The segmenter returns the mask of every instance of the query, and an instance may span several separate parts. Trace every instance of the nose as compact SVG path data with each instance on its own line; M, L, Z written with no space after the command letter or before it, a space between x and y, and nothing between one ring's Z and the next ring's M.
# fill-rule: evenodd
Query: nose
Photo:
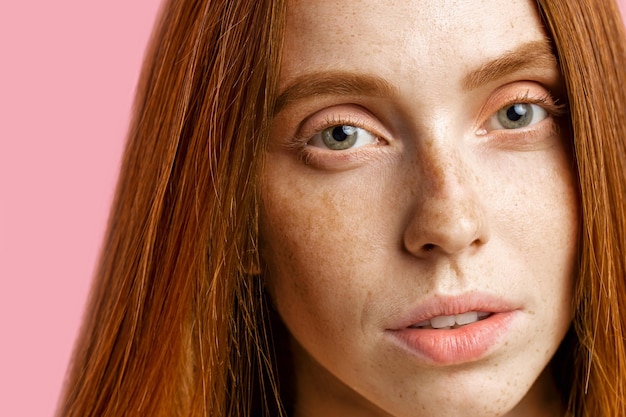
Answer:
M404 245L407 251L419 258L432 257L438 254L453 255L468 251L476 250L489 241L489 232L485 210L482 203L486 196L481 196L477 189L477 174L464 163L458 150L446 152L438 152L428 157L422 157L420 161L419 178L412 206L412 212L404 234Z

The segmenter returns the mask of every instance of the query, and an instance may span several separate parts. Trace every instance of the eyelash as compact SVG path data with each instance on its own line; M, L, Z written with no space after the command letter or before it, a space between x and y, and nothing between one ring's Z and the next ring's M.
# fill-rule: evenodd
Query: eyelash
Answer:
M555 118L559 118L566 114L566 104L557 104L558 100L553 97L548 91L539 96L531 97L529 90L526 93L515 96L511 99L506 100L504 105L497 108L496 112L500 110L511 106L515 104L534 104L540 106L547 111L549 115ZM492 112L489 116L496 113Z
M330 114L326 116L322 122L316 122L312 128L308 128L294 138L294 147L298 147L303 146L309 143L315 135L319 134L324 130L331 127L345 125L353 126L364 129L375 134L375 131L365 123L361 118L355 118L351 115L337 114Z
M289 148L297 151L299 156L305 164L312 164L319 158L325 157L318 150L308 145L314 136L331 127L344 125L348 125L363 129L373 134L381 142L387 142L384 135L380 135L378 130L374 128L360 117L337 113L332 113L324 117L323 121L315 123L313 127L305 129L289 143ZM483 127L498 111L516 104L532 104L540 106L548 113L548 117L557 119L567 114L567 104L561 104L548 92L533 97L529 90L524 93L520 93L507 99L494 110L489 110L487 117L479 116L481 124L478 130L479 134L489 134ZM355 153L366 152L358 147L349 152L331 151L334 158L349 159L355 159ZM507 131L509 135L522 132L527 133L528 129L523 128L519 129L498 129L494 131Z
M366 123L363 118L339 113L333 113L325 116L323 120L314 124L313 127L305 129L288 144L289 148L298 152L298 156L306 165L313 164L320 158L324 157L315 147L308 145L314 137L330 127L345 125L353 126L368 131L377 138L379 142L386 142L383 136L377 133L377 129L373 128L370 123ZM351 152L331 151L335 158L350 159L354 159L354 154L357 148L353 148Z
M545 90L538 94L531 94L530 89L523 93L519 93L503 101L504 104L498 105L495 111L491 110L496 106L488 106L486 110L482 114L488 112L488 116L480 116L478 120L481 122L476 131L477 136L487 136L493 138L496 144L504 147L513 146L523 149L524 146L530 145L545 134L546 136L546 127L549 127L551 136L559 133L559 126L558 119L567 114L567 104L558 104L558 98L555 98L550 92ZM547 114L545 118L531 125L516 129L497 128L488 130L486 126L496 116L499 111L509 108L516 104L525 104L536 105L542 108ZM542 127L538 126L548 119L549 125Z

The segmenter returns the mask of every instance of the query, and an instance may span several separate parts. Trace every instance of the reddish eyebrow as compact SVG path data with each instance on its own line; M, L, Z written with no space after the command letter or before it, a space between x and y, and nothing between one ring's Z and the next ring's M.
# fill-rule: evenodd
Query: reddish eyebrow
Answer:
M277 114L290 104L301 99L317 96L329 95L342 96L358 95L376 97L390 97L397 94L397 89L382 77L366 74L357 74L346 71L321 71L308 73L299 76L289 83L278 96L274 108L273 115ZM557 62L548 40L538 40L526 43L514 50L506 53L473 69L463 78L462 83L464 89L471 90L521 70L536 68L557 69Z
M279 94L274 107L274 114L278 113L286 106L293 102L307 97L327 95L343 96L354 95L380 97L396 95L396 89L381 77L363 74L355 74L351 72L337 71L324 71L304 74L298 77L286 86L283 91Z
M557 69L557 61L553 53L549 41L544 39L526 43L514 50L506 53L486 63L471 71L463 78L462 83L465 90L472 90L513 73L523 70L533 68Z

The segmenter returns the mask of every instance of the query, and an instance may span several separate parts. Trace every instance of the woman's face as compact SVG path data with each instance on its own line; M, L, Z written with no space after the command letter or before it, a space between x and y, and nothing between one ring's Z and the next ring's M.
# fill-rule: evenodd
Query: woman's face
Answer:
M550 376L543 372L569 327L578 214L568 136L559 127L563 93L559 72L532 1L408 1L290 1L280 80L279 100L262 180L261 239L270 295L292 338L297 387L296 413L300 416L542 416L549 408Z

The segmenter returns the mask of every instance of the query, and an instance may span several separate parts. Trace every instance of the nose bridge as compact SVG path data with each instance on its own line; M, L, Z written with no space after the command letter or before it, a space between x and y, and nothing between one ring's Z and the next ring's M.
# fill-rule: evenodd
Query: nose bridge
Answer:
M437 145L432 140L425 144L425 151L421 152L417 162L421 168L422 186L426 192L434 197L445 199L447 194L456 194L466 188L472 174L466 163L462 159L461 152L458 147Z
M429 149L422 153L418 163L421 167L422 193L432 203L453 206L449 208L461 209L460 204L466 208L470 207L467 200L474 200L477 183L476 173L472 170L469 163L458 146L450 145L436 145L431 142L425 146Z
M423 147L416 160L419 172L418 187L419 191L416 195L415 208L405 235L405 247L415 255L424 256L434 251L450 254L457 253L470 248L475 248L486 242L489 236L481 196L477 188L479 181L473 166L454 141L436 141L423 142Z

